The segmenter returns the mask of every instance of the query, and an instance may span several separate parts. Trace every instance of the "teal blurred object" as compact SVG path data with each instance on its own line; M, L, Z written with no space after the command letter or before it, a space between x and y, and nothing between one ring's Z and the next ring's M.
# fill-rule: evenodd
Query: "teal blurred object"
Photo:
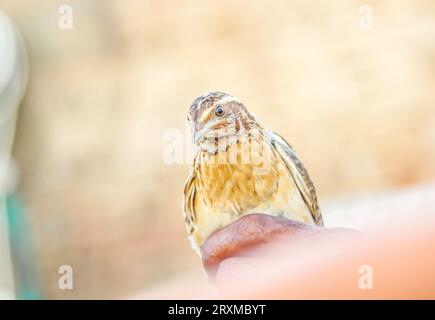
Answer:
M11 195L6 198L6 203L11 251L12 258L15 276L15 285L16 295L18 299L32 300L42 298L40 291L40 278L36 262L37 258L33 241L32 232L29 221L27 221L23 204L18 195Z
M8 299L16 297L20 299L36 299L41 298L39 287L39 275L37 271L36 259L31 229L25 214L22 203L15 190L17 175L17 169L11 162L11 151L14 135L18 108L26 88L28 67L25 45L12 21L0 10L0 223L0 295Z

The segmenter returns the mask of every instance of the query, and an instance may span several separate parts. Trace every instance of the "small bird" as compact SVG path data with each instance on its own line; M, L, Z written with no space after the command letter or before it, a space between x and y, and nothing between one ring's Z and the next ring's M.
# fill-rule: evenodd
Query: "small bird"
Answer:
M195 146L195 154L192 168L184 189L184 219L193 246L201 256L201 246L213 232L228 225L243 216L253 213L260 213L287 218L309 224L323 226L323 221L314 185L307 171L290 144L277 134L264 128L253 114L249 112L243 103L231 95L221 92L212 92L203 95L194 100L188 113L188 121L190 125Z

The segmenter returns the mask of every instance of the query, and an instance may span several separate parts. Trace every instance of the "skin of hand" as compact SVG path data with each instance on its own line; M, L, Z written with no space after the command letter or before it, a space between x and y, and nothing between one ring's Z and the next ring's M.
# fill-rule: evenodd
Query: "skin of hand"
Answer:
M435 216L414 209L406 215L380 211L376 212L381 221L391 221L388 223L376 223L368 225L358 231L342 228L317 228L260 214L245 217L216 232L207 240L202 249L204 253L204 264L213 282L207 281L202 272L195 272L171 279L132 297L136 299L344 299L435 299L435 234ZM388 216L388 220L383 219L379 216Z
M203 264L210 279L214 280L219 269L220 264L224 261L236 257L250 257L271 255L271 245L276 245L281 241L287 241L291 240L294 243L310 236L328 235L329 237L344 236L356 236L357 232L351 229L339 228L333 228L327 229L312 225L308 225L300 222L265 214L251 214L241 218L227 226L213 233L207 240L202 247ZM239 264L242 260L237 260Z
M235 299L435 299L435 293L435 237L433 232L435 225L435 219L428 215L415 214L413 221L402 221L376 228L369 228L361 232L343 228L319 228L260 214L256 214L243 218L213 234L203 246L204 266L218 288L220 298Z

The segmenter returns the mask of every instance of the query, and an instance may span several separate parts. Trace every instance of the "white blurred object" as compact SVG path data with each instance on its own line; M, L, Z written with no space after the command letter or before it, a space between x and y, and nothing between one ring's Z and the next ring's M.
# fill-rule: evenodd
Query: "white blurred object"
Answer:
M11 300L15 298L15 297L11 291L10 290L8 291L4 290L0 288L0 300Z
M16 29L6 15L0 10L0 299L9 299L14 298L14 292L13 273L9 241L7 212L5 202L5 197L7 193L13 190L16 178L16 170L11 165L10 154L14 136L16 118L18 106L20 102L24 92L27 80L27 63L26 54L23 42L18 34Z

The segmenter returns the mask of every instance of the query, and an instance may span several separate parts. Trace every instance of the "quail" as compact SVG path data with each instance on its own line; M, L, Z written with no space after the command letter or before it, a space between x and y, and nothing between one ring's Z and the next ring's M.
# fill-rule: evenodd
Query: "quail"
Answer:
M187 118L191 128L195 152L193 164L184 189L184 219L193 247L201 254L201 246L213 232L226 226L243 216L255 213L261 213L273 216L283 217L308 224L323 226L323 221L314 185L306 169L290 144L277 134L263 127L255 116L249 112L243 103L233 96L222 92L209 92L195 99L190 107Z

